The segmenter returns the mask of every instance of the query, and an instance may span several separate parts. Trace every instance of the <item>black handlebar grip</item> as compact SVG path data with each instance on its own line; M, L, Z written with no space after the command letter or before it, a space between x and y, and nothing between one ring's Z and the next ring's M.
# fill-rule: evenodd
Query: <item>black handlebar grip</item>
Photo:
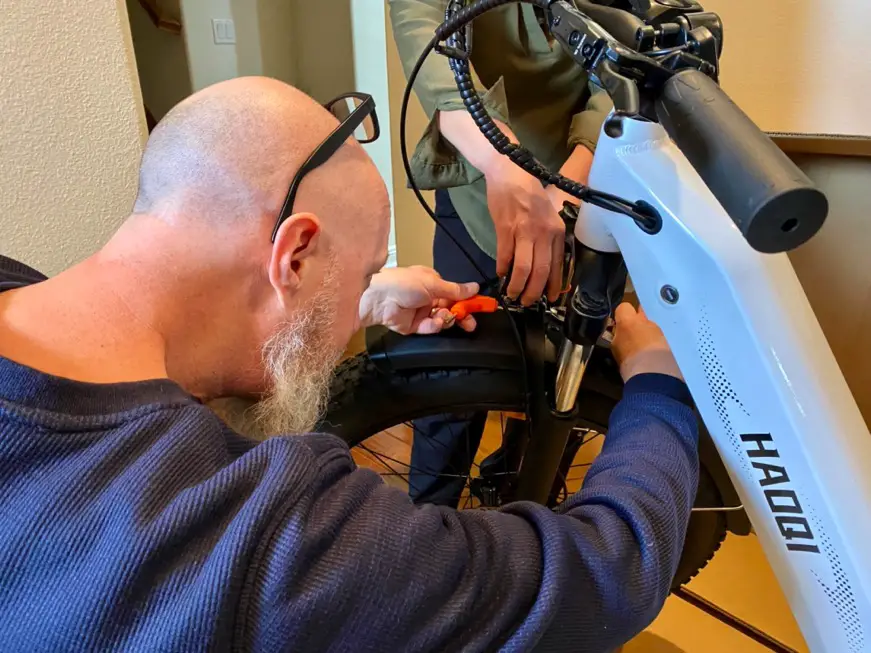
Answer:
M800 246L816 234L822 226L828 213L828 202L825 196L809 179L750 119L713 80L698 70L679 72L666 83L656 103L656 114L664 128L717 198L753 248L764 253L786 252Z

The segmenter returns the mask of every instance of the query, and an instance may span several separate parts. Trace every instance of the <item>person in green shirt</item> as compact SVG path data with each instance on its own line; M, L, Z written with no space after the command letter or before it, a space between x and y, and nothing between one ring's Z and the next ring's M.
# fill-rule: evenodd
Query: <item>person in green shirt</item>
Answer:
M555 188L546 188L490 145L465 109L447 59L433 54L421 70L414 90L431 119L412 157L412 171L419 187L436 191L436 213L443 228L455 237L489 276L509 276L507 294L528 306L545 294L554 301L561 290L565 227L558 213L568 196ZM474 22L471 59L474 81L485 106L507 136L528 148L545 166L577 181L586 183L599 133L611 106L608 95L589 84L586 74L548 33L538 7L517 3L489 11ZM487 415L457 415L416 421L410 476L410 492L415 501L457 506ZM448 0L389 0L392 28L406 74L410 72L438 26L444 21ZM444 278L454 281L480 280L478 274L442 229L437 229L433 247L434 267ZM449 468L451 475L437 476Z

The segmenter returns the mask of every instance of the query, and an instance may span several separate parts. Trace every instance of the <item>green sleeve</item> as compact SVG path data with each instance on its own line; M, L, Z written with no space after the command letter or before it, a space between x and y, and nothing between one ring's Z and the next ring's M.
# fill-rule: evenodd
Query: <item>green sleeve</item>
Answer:
M440 133L438 127L438 111L466 110L446 57L432 53L422 68L415 84L415 91L430 121L413 155L412 166L416 182L423 189L451 188L471 184L482 176ZM406 76L410 74L420 55L432 38L438 26L444 22L447 0L389 0L390 16L393 33ZM489 89L484 87L472 69L473 81L482 98L483 104L493 118L510 125L506 96L501 78Z
M594 153L603 123L613 108L613 104L605 91L591 82L590 83L591 96L584 110L574 116L571 124L568 141L569 148L573 149L579 145L583 145Z
M410 74L420 55L432 38L437 27L444 22L447 0L389 0L391 22L394 36L406 76ZM428 116L432 118L436 111L444 111L465 109L447 58L432 52L420 73L415 86L415 90ZM499 97L491 98L488 108L494 118L507 122L504 92ZM481 83L473 69L472 74L475 87L483 96L487 90Z

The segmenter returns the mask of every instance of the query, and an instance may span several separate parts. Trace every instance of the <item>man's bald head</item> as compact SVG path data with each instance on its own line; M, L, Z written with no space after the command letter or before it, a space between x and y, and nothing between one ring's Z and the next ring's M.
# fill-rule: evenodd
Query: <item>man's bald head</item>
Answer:
M151 134L141 163L139 191L133 214L148 214L178 226L181 220L197 219L215 227L242 225L248 232L272 229L294 175L319 144L338 126L338 120L309 96L286 84L269 78L249 77L221 82L191 96L168 113ZM368 235L378 238L389 212L389 201L383 181L370 158L356 141L349 139L324 165L306 175L295 199L294 212L312 212L321 220L332 245L341 240L356 246ZM381 218L365 219L368 213Z
M281 82L263 78L242 78L218 84L197 93L175 107L157 126L149 139L141 164L139 192L134 211L173 219L181 215L200 216L215 220L246 216L268 208L279 208L292 175L316 146L336 125L336 119L307 95Z
M186 375L178 369L197 370L209 379L202 396L260 393L270 385L285 388L275 396L312 396L297 384L280 382L280 371L327 368L357 329L359 300L372 275L385 263L389 225L389 206L386 188L374 164L360 144L350 138L325 163L305 175L295 197L293 209L272 240L271 235L292 179L314 150L338 127L338 119L308 96L281 82L263 78L242 78L217 84L190 97L170 112L153 131L142 160L139 192L133 215L100 254L102 259L120 261L137 275L137 298L149 284L161 314L147 318L169 333L167 360L176 361L172 379Z

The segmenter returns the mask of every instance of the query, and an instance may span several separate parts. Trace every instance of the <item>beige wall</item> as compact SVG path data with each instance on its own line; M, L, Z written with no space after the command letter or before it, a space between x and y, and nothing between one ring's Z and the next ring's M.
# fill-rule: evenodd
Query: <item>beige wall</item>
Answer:
M19 0L3 3L0 50L0 252L20 259L51 275L98 249L130 210L136 188L138 163L145 132L144 122L124 0L91 0L86 8L79 0Z
M238 77L240 73L236 46L225 44L218 45L214 43L212 19L234 19L230 0L181 0L181 12L192 86L194 92L217 82ZM243 20L242 26L237 24L237 41L246 37L255 26ZM250 66L252 58L243 55L242 60Z
M868 338L871 333L871 266L868 261L871 244L871 194L867 191L871 178L871 159L827 156L805 156L796 158L799 164L827 195L830 202L830 215L821 232L807 244L791 254L792 261L835 355L868 424L871 425L871 345Z
M229 0L227 4L229 8L229 13L234 22L237 41L235 45L216 45L212 42L211 48L234 48L236 56L236 76L263 75L263 46L259 8L260 2L253 0ZM206 24L210 26L211 20L206 16ZM222 2L216 2L217 6L224 6Z
M282 0L180 0L193 89L198 90L216 82L247 75L266 75L295 85L321 101L354 87L353 45L350 0L322 0L317 3ZM211 20L216 19L233 19L236 31L236 44L214 44Z
M412 191L407 188L406 179L400 153L399 123L400 109L406 80L390 26L388 13L386 18L387 22L387 56L391 120L390 129L392 138L395 232L397 255L399 264L404 266L413 265L432 265L432 242L435 225L419 204ZM427 123L427 119L416 97L413 95L409 113L407 129L410 153L413 153L415 144L422 133ZM428 192L424 195L433 203L433 194Z
M306 2L296 2L294 34L296 52L299 59L297 70L298 87L322 103L355 87L354 52L351 0L320 0L316 3Z
M285 0L257 0L257 16L261 45L262 74L293 84L297 81L297 66L298 54L296 50L293 31L295 3ZM234 9L234 15L238 16L241 12ZM250 0L244 0L245 4L250 4Z
M156 28L138 0L127 0L127 4L140 84L145 104L158 121L177 103L191 94L192 90L184 39L182 35L176 35Z
M291 83L296 81L296 54L294 34L295 3L282 0L181 0L174 9L168 2L166 11L179 13L185 36L179 37L156 29L139 5L139 0L127 0L144 94L147 104L158 120L173 106L192 92L217 82L245 75L266 75ZM232 19L235 26L237 44L214 44L212 19Z
M719 13L724 20L725 30L722 83L738 104L766 131L793 133L854 135L871 136L871 123L866 112L871 98L867 83L871 76L871 42L866 28L871 21L871 2L863 0L704 0L705 8Z

